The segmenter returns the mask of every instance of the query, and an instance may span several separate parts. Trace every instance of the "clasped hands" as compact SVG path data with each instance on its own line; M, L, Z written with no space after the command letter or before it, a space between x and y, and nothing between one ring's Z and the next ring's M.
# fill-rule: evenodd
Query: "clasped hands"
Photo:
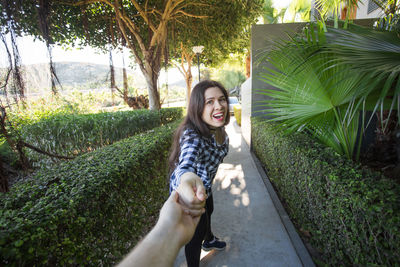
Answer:
M181 247L189 242L192 238L201 216L205 211L204 207L207 196L201 179L195 173L186 173L182 175L180 184L176 190L172 192L170 196L164 204L160 212L159 218L156 224L153 228L140 243L136 245L134 249L129 253L119 265L120 266L173 266L176 257Z
M195 174L189 172L182 175L180 184L176 190L172 192L170 197L165 203L160 213L159 223L163 224L175 229L177 236L180 240L181 245L188 243L191 239L202 214L205 212L204 206L207 197L202 180Z
M204 207L207 196L205 190L203 183L199 176L191 172L187 172L182 175L180 184L177 189L179 196L179 202L183 208L185 213L189 214L193 217L197 217L202 215L205 211Z

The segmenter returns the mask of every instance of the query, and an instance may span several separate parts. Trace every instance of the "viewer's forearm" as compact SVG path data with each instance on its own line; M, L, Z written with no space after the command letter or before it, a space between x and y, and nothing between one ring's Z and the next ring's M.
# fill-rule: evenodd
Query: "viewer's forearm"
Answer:
M124 267L127 266L154 266L156 267L173 266L176 257L180 249L181 245L177 239L176 234L173 229L169 229L160 225L156 225L154 229L139 243L136 247L118 266Z

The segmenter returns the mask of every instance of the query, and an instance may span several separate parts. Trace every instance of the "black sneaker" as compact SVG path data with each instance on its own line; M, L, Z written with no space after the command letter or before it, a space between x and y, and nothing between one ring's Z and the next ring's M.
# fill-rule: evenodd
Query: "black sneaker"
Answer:
M223 250L226 246L226 242L220 240L216 237L214 237L214 239L210 241L204 241L202 245L202 249L205 251L209 251L213 249L219 250Z

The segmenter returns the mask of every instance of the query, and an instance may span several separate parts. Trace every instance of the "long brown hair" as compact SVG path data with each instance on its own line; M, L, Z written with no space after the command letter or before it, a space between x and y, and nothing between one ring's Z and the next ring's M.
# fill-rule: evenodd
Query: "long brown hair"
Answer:
M190 98L187 114L184 120L177 129L174 134L173 143L171 147L169 159L169 169L171 174L175 168L177 163L178 163L180 151L180 145L179 141L182 134L185 130L189 128L195 130L199 134L208 138L211 136L210 131L207 124L202 120L202 115L204 108L205 104L205 100L204 96L205 92L208 88L214 87L218 87L224 95L226 99L229 108L229 99L228 94L226 90L223 85L216 81L209 80L205 80L198 83L193 89ZM229 110L227 110L227 114L225 120L225 125L229 124L230 118Z

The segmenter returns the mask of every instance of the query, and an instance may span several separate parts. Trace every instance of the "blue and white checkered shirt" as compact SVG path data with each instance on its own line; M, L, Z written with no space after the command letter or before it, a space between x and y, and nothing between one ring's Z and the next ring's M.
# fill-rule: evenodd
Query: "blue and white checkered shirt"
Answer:
M229 139L227 134L224 141L222 144L218 144L213 134L211 138L203 137L194 130L192 129L186 129L183 133L180 139L180 149L179 162L170 177L170 190L173 191L179 186L181 177L185 172L192 172L198 175L202 180L206 190L210 189L214 178L218 169L219 165L227 154L229 146Z

